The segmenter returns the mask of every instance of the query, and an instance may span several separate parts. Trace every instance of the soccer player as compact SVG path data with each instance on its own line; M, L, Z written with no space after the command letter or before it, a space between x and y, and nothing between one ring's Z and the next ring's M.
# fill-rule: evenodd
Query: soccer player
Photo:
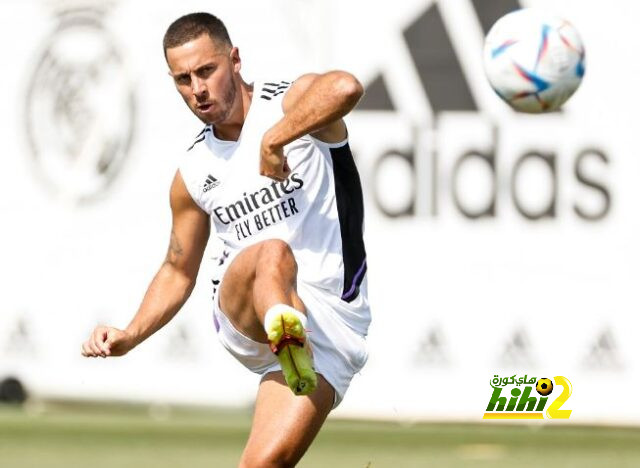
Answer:
M329 412L340 403L354 374L360 370L368 358L364 339L371 319L366 290L366 260L363 239L363 196L358 173L348 144L346 126L342 119L356 104L364 92L362 86L351 74L341 71L303 75L294 81L268 80L247 84L241 76L241 59L220 19L205 12L183 16L170 25L164 37L164 54L176 88L189 108L206 125L181 160L170 190L172 226L168 253L130 324L123 330L99 325L83 345L84 356L122 356L166 324L178 311L192 291L211 229L224 245L215 277L213 316L219 339L225 348L249 369L261 375L251 433L239 464L244 467L294 466L313 440Z

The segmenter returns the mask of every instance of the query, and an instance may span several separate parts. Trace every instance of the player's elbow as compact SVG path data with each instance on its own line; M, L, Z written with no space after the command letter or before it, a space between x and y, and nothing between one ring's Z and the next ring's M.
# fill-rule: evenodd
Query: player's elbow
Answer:
M175 292L185 300L189 297L195 286L197 277L198 269L196 268L189 268L183 265L177 265L169 261L165 261L159 273L165 280L175 291Z
M195 288L197 276L197 272L185 271L180 271L180 278L183 291L183 295L185 298L185 300L190 296L194 288Z
M340 95L346 102L353 106L360 100L364 93L364 88L358 79L353 75L344 71L335 71L334 74L334 80L336 93Z

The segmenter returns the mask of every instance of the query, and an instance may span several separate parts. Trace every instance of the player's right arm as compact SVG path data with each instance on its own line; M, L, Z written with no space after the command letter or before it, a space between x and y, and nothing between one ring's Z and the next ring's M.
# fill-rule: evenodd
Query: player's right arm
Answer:
M125 354L161 328L172 319L188 298L194 286L199 268L209 236L210 224L208 215L198 207L189 194L178 170L172 183L170 195L170 201L173 221L168 251L165 260L149 286L140 307L129 325L123 330L111 327L101 326L97 327L82 347L82 355L89 357L121 356Z

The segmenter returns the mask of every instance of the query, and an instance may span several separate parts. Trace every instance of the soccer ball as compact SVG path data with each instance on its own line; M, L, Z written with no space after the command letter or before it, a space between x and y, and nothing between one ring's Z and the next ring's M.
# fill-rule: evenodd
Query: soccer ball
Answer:
M540 395L545 396L551 393L553 389L553 384L551 380L551 379L546 378L543 378L539 379L536 385L536 390Z
M528 8L512 12L499 19L490 30L486 37L484 49L484 66L487 77L494 91L515 110L528 113L539 113L557 110L579 87L585 72L585 51L577 30L566 20L548 15L537 10Z

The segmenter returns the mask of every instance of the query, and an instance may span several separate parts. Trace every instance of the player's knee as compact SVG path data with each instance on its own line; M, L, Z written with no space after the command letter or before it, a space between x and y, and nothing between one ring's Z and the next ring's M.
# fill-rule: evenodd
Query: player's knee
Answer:
M263 242L261 246L258 264L259 267L269 269L273 268L282 269L289 271L297 272L297 264L292 250L288 243L278 239L271 239Z

